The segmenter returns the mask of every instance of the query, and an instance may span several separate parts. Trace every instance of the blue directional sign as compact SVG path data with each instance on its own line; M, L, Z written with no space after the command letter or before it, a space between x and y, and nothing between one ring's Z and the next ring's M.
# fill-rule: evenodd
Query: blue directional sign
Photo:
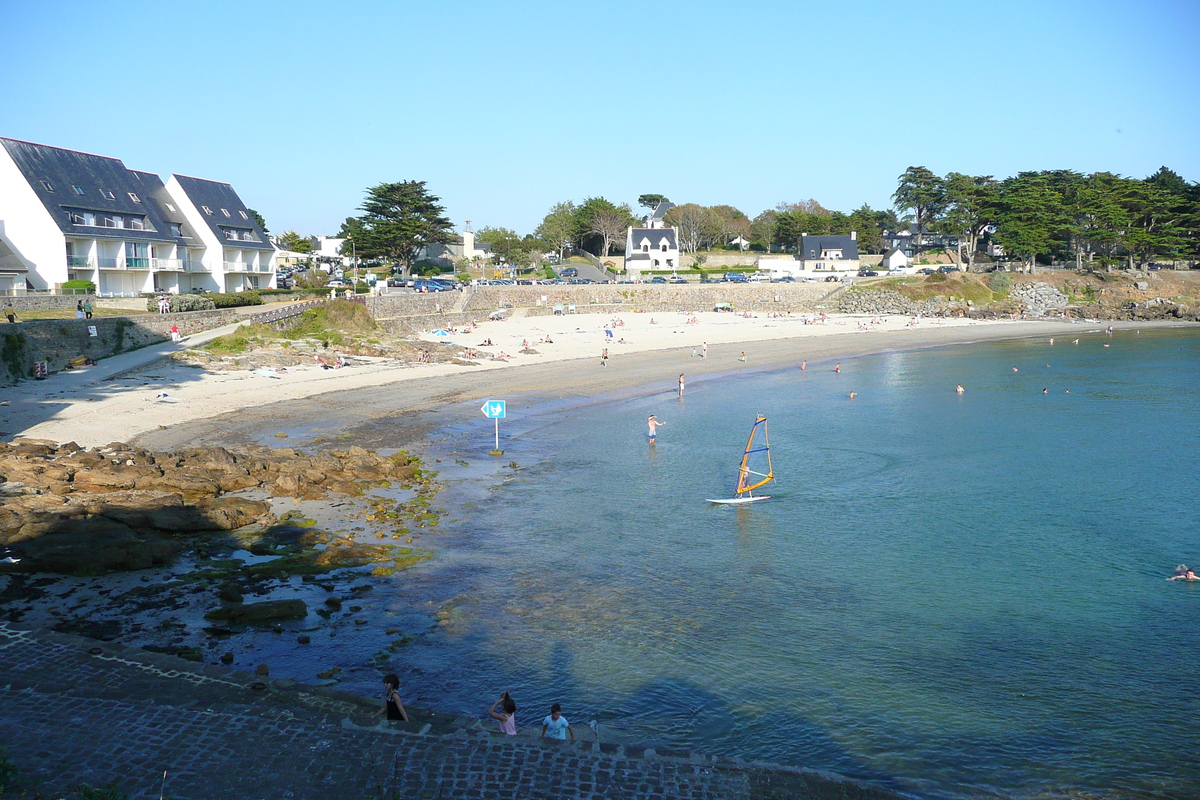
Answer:
M502 400L489 400L483 405L481 409L485 416L490 419L501 419L506 417L506 401Z

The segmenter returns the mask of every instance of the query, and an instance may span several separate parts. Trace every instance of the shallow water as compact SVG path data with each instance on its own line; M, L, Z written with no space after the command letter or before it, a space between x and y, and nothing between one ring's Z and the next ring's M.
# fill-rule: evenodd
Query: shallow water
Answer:
M1195 666L1200 647L1200 585L1164 582L1177 563L1200 561L1197 399L1200 395L1200 334L1162 331L1062 338L968 345L845 360L839 375L824 367L703 377L701 362L681 356L689 393L529 407L512 398L502 431L505 467L488 460L491 423L448 431L440 449L445 504L454 510L435 559L403 577L394 597L375 596L393 617L428 625L436 604L438 635L421 637L391 660L409 695L429 704L479 715L504 688L518 699L522 724L537 724L555 700L577 727L595 718L606 736L838 771L933 797L1030 796L1056 791L1090 791L1106 796L1184 796L1200 779L1200 681ZM770 501L739 508L711 506L702 498L729 495L739 453L756 412L768 416L777 480ZM644 440L649 412L666 422L653 449Z

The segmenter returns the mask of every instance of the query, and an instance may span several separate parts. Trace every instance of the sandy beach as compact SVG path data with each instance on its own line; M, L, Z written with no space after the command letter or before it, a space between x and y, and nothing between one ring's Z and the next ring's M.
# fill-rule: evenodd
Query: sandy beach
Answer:
M406 440L417 445L429 427L479 413L477 408L454 405L480 398L534 393L550 398L585 397L619 390L674 391L679 372L693 385L728 372L778 368L807 360L809 370L831 369L836 362L879 351L926 348L966 342L1035 336L1074 336L1105 327L1100 324L1016 321L830 315L824 322L811 316L766 317L705 312L699 313L540 316L481 322L475 330L441 335L429 331L422 336L434 349L446 342L479 349L484 356L472 366L453 364L402 364L390 359L357 359L355 365L335 371L307 365L274 377L250 371L209 371L163 360L117 378L76 389L57 387L54 379L4 389L0 425L4 437L45 438L88 446L135 440L144 447L165 448L201 443L247 443L267 429L317 428L345 434L374 419L389 418L406 430ZM1151 327L1145 323L1118 323L1118 327ZM606 347L611 358L602 366L601 353Z

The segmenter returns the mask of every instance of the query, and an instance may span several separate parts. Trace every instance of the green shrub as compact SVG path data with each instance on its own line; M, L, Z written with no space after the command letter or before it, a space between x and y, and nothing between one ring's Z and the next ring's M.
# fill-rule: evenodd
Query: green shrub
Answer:
M988 281L989 290L997 294L1005 294L1011 289L1012 283L1011 277L1005 272L1001 271L995 271L990 274Z
M939 272L934 272L926 277L924 281L926 283L943 283L947 281L947 274Z
M257 305L262 305L263 301L258 291L251 291L235 292L210 295L216 308L224 308L239 307Z
M69 280L60 285L63 290L84 290L88 294L94 294L96 289L95 283L89 280ZM71 291L67 293L74 294L80 293L77 291Z
M170 297L170 311L174 313L204 310L211 310L216 307L214 302L207 296L201 295L175 295ZM153 312L158 311L158 297L152 297L147 300L147 310Z

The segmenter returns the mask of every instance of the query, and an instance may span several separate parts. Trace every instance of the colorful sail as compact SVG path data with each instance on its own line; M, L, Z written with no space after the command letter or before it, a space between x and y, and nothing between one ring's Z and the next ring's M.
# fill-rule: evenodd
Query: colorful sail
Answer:
M774 479L771 459L766 418L758 415L749 436L740 466L736 495L740 496L764 485Z

